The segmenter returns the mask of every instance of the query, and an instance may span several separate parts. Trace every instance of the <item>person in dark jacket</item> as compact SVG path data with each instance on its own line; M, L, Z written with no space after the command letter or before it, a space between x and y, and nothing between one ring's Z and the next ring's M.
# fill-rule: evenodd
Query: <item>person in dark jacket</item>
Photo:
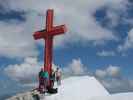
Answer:
M41 71L39 73L39 89L40 93L45 93L47 90L47 88L49 77L48 71L45 69L41 68Z
M44 80L43 75L44 71L42 67L41 70L39 73L39 90L41 94L43 91L43 87L44 89L43 85L44 87Z
M55 72L52 68L52 72L50 76L51 85L52 89L54 87L55 77Z
M45 69L43 74L44 82L44 93L47 92L47 88L49 80L49 75L47 70Z

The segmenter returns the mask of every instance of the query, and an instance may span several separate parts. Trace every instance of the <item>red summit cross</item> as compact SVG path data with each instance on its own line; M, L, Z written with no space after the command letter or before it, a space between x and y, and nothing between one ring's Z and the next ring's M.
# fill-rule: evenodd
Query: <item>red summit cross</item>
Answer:
M66 26L64 25L57 26L53 26L53 19L54 13L53 9L49 9L47 10L46 21L46 29L39 31L35 32L34 36L33 34L35 40L40 39L44 39L45 41L45 49L44 60L45 64L44 65L44 69L46 69L48 71L49 75L51 74L52 70L52 53L53 43L53 39L55 35L59 35L65 33L66 31Z

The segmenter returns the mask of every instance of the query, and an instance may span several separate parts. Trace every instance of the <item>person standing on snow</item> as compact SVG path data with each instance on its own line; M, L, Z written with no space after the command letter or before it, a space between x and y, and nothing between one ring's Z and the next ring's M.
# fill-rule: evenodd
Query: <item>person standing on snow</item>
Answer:
M49 80L49 75L47 70L45 69L43 74L44 82L44 94L47 90L47 88Z
M55 77L55 72L52 68L52 72L50 76L51 84L52 89L54 87Z
M49 75L46 69L41 68L41 71L39 73L39 89L40 93L45 93L47 91L47 87L49 78Z
M44 88L44 80L43 75L44 71L42 67L41 70L39 73L39 89L40 93L42 93Z
M61 85L61 70L58 68L57 68L55 73L56 77L57 85Z

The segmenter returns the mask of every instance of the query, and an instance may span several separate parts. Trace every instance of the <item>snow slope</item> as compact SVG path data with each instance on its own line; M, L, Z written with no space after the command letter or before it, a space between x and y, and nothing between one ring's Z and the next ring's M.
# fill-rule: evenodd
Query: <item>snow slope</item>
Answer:
M58 86L58 94L47 96L46 96L41 100L88 100L93 97L98 96L109 96L109 94L106 90L94 77L84 76L79 76L81 77L77 76L79 77L73 77L63 80L62 84L59 88Z
M109 95L111 96L99 97L94 97L91 99L89 100L133 100L133 93L118 93L120 94Z

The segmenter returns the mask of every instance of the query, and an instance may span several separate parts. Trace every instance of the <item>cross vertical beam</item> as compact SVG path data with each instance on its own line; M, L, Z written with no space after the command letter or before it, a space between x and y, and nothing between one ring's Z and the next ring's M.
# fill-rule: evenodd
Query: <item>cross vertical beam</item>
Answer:
M54 14L53 13L53 9L52 11L51 9L47 11L46 20L46 30L47 32L51 31L51 30L53 26L53 18Z
M52 53L53 47L53 37L47 37L45 40L45 51L44 60L45 64L44 62L44 67L45 67L49 74L50 76L51 73L52 68L51 70L52 67L52 57L53 51Z

